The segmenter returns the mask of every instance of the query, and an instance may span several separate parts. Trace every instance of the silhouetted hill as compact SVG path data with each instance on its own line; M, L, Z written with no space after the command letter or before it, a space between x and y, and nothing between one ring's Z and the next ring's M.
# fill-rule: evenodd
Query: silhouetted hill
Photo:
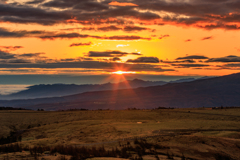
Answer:
M187 79L182 79L175 81L168 82L162 81L144 81L139 79L129 80L123 82L117 83L96 84L86 84L82 85L70 84L46 84L48 85L43 84L30 86L27 90L25 90L15 93L8 95L0 95L0 99L4 100L21 99L45 98L48 97L57 97L71 95L76 94L93 91L114 90L121 89L125 89L142 87L155 86L160 85L164 85L168 83L183 82L191 81L195 80L194 78L191 78Z
M161 86L141 87L142 88L105 91L87 92L80 94L55 98L50 98L30 100L6 101L0 101L1 106L7 105L11 106L28 108L33 109L42 108L46 110L50 110L67 109L74 108L97 109L116 109L139 108L147 108L147 109L160 107L190 108L199 107L239 106L240 106L240 73L219 77L206 79L202 79L194 81L189 82L177 83L172 83Z
M11 99L27 99L38 98L53 97L57 97L76 94L81 93L92 91L112 90L134 88L152 86L159 85L163 85L167 83L168 82L160 81L153 82L151 81L145 81L138 79L133 79L135 80L130 80L118 83L95 84L86 84L82 85L70 84L44 84L29 86L27 90L25 90L5 96L5 95L0 96L0 99L6 100L6 99L10 100Z

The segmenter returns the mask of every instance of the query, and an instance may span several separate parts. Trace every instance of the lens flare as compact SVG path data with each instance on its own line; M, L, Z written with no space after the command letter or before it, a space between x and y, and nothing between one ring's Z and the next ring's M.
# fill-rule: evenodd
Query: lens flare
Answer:
M120 71L112 72L112 74L116 74L120 75L125 74L135 74L137 72L128 71L124 71L118 70Z

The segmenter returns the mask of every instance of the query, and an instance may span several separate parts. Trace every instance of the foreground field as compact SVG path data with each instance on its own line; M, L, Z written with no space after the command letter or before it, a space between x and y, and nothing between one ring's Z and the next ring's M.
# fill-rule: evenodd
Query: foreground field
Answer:
M134 140L137 138L140 140L145 140L149 143L164 146L158 151L160 159L169 158L166 154L171 154L176 159L181 159L182 155L189 158L196 159L218 159L215 157L227 157L233 159L240 159L240 109L218 109L214 110L206 109L176 109L146 110L132 110L114 111L110 110L102 111L63 111L55 112L33 111L0 111L0 137L5 137L9 136L10 131L14 131L21 136L21 146L32 146L52 147L60 145L79 147L105 146L106 149L110 149L113 147L122 147L123 144L129 144L135 146ZM155 155L153 156L150 151L148 155L144 155L142 159L156 159ZM6 157L6 153L0 155L0 159ZM54 159L46 155L42 158ZM16 154L7 154L15 158ZM30 154L26 152L23 154Z

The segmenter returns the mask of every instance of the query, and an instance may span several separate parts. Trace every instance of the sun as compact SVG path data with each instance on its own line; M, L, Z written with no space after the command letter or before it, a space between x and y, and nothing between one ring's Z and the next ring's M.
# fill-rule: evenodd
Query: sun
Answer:
M133 74L137 72L125 71L124 71L118 70L120 71L112 72L112 74L116 74L120 75L125 74Z
M118 70L120 71L112 72L113 74L117 74L121 75L125 73L126 72L122 71Z

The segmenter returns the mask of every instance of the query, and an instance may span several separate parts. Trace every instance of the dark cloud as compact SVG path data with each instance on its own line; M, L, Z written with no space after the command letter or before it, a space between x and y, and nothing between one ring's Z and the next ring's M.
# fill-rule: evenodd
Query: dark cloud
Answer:
M0 46L0 50L4 50L2 49L9 51L7 52L11 51L14 51L25 47L21 46Z
M159 62L166 63L195 63L197 62L191 59L185 59L187 60L177 61L166 61L162 60Z
M41 36L38 38L45 39L49 39L53 40L57 38L63 38L61 39L65 38L69 39L76 38L90 38L91 36L86 34L72 33L61 33L59 34L54 34ZM98 37L97 35L96 38Z
M111 37L103 36L95 36L86 34L72 33L61 33L59 34L54 34L41 36L38 38L44 39L48 39L53 40L57 38L61 38L61 39L65 38L69 39L76 38L93 38L98 39L115 40L151 40L151 38L147 38L138 36L127 36L123 35L119 36L109 36Z
M100 27L96 28L92 27L86 27L82 28L83 31L87 30L90 31L94 30L95 31L105 31L103 32L110 31L116 31L121 30L126 32L139 31L147 30L151 30L150 28L135 26L128 26L120 27L113 25L109 25L111 26Z
M240 63L229 63L231 64L226 64L220 67L240 67Z
M200 55L193 55L189 56L181 57L176 58L176 60L189 59L208 59L208 57Z
M211 36L207 36L209 37L205 37L200 40L206 40L214 38Z
M207 62L240 62L240 57L233 55L231 55L229 56L217 58L212 58L206 61Z
M201 64L173 64L171 65L179 68L192 68L199 67L197 68L202 67L206 67L211 65Z
M47 2L43 4L43 6L48 7L60 8L64 9L69 8L77 9L90 11L99 10L104 10L109 8L109 6L103 3L93 0L54 0Z
M18 31L10 31L4 28L0 28L0 37L3 38L18 38L29 37L33 37L43 39L48 39L53 40L58 38L62 39L83 38L92 38L96 39L115 40L151 40L151 38L143 37L134 35L130 36L126 35L119 35L107 37L108 36L99 36L84 34L80 34L76 32L68 33L63 33L40 31L37 30L33 31L28 31L24 30Z
M129 64L123 63L109 62L89 61L66 62L43 63L29 63L26 61L22 61L22 63L17 63L17 61L14 62L16 62L15 64L12 60L13 63L8 63L6 64L0 63L0 68L27 68L31 69L38 68L51 69L72 68L91 69L103 69L103 70L111 72L117 70L115 69L120 68L124 70L133 71L153 71L157 72L174 71L173 69L164 69L157 65L143 64ZM21 61L19 60L18 60L19 62Z
M36 23L44 25L48 25L58 23L62 23L67 20L70 19L71 19L72 16L73 15L66 11L61 11L45 10L41 8L31 7L22 5L4 4L0 4L0 21L8 22L21 23Z
M31 63L31 61L26 59L12 59L7 62L9 63Z
M77 61L81 61L81 59L69 58L65 58L67 59L62 59L59 61L64 62L73 62L77 60Z
M44 3L40 6L36 7L29 6L29 4L36 4L41 3L41 1L35 0L36 1L27 2L27 5L19 4L15 3L9 4L0 4L0 15L1 13L0 21L6 22L21 23L35 23L45 25L52 25L58 23L77 23L86 24L115 23L120 24L128 23L129 20L122 18L145 20L151 20L158 19L159 15L149 11L145 12L141 12L137 10L132 6L122 7L121 6L117 7L111 7L106 3L94 0L54 0ZM53 9L58 8L60 9Z
M15 31L11 31L5 28L1 28L0 26L0 38L17 38L30 37L34 37L38 38L40 36L47 34L54 34L51 32L41 31L35 30L31 31L23 30Z
M46 0L32 0L34 1L29 1L25 3L27 4L39 4L44 2Z
M240 29L239 23L240 21L240 15L239 10L240 6L240 2L236 0L221 0L219 1L215 0L205 1L207 0L199 1L195 0L187 1L183 1L151 0L147 1L139 0L117 1L126 3L137 4L132 6L113 6L107 5L113 1L107 0L100 1L96 0L52 0L48 1L40 0L34 0L24 3L26 4L15 3L3 4L7 1L2 0L0 4L0 21L4 22L23 23L35 23L45 25L51 25L59 23L76 23L92 25L116 23L114 24L126 24L130 22L138 23L134 20L140 20L140 23L153 24L161 24L184 25L207 29L213 29L217 28L228 29ZM171 14L158 14L159 11L169 13ZM133 28L137 31L144 30L139 28ZM131 28L126 28L126 31L132 31ZM37 8L35 4L39 4Z
M123 30L128 32L137 31L149 30L149 28L142 27L134 26L125 26Z
M0 0L0 4L1 3L5 4L8 0Z
M84 30L84 28L78 27L74 28L67 28L59 29L65 31L69 31L80 30L80 29Z
M84 0L51 0L51 1L44 3L43 6L48 7L62 8L65 9L63 8L68 8L73 7L78 4L84 2Z
M24 53L26 54L21 54L17 56L20 57L26 57L27 58L38 57L43 54L46 54L44 53Z
M189 42L193 40L190 39L186 39L188 40L185 40L185 42Z
M0 49L0 62L5 64L18 63L31 63L33 61L37 61L41 59L46 59L46 57L39 56L46 53L30 53L18 54L14 54L7 52L1 51Z
M162 35L158 38L161 39L166 38L171 36L169 35Z
M15 58L15 55L10 53L6 52L0 50L0 59L11 59Z
M109 51L99 52L95 51L91 51L88 53L88 57L121 57L129 55L142 55L138 53L130 53L118 51Z
M136 63L159 63L159 59L156 57L139 57L136 59L128 59L127 62Z
M71 47L76 46L88 46L94 44L91 42L87 42L89 43L73 43L69 46Z
M103 39L116 40L151 40L151 38L142 37L138 36L112 36L110 37L103 37L99 39Z
M151 10L152 11L161 11L170 12L174 14L176 14L176 16L169 16L161 17L163 21L167 22L168 21L185 24L187 25L190 24L196 24L199 22L203 22L212 24L213 23L219 24L222 22L227 21L234 22L232 21L237 20L239 23L239 19L235 18L233 19L228 18L233 16L233 14L229 15L229 13L238 13L239 11L239 5L240 7L239 1L187 1L189 2L183 1L177 1L171 2L163 0L163 1L156 0L146 1L142 1L134 0L133 3L135 3L139 6L138 8ZM177 16L181 14L189 17L184 18L180 18ZM207 16L212 15L211 19Z
M99 2L95 1L85 1L87 0L83 1L82 2L75 5L74 5L73 9L92 11L99 10L105 10L109 9L109 6ZM80 2L79 0L78 2Z
M115 57L110 60L114 61L120 61L122 60L118 57Z
M100 27L96 29L99 31L115 31L123 29L122 28L112 25L110 26L104 27Z
M0 26L0 37L5 38L18 37L22 37L26 36L26 33L22 31L11 31L13 32L6 30L8 29L2 28Z

